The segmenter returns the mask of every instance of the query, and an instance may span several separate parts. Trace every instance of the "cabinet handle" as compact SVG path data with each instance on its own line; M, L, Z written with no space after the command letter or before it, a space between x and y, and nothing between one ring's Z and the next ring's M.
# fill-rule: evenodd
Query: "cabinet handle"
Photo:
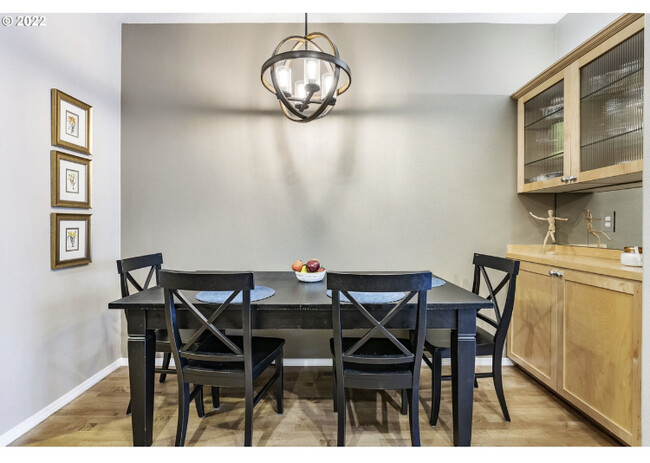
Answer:
M549 272L550 277L551 276L556 276L556 273L558 272L551 270Z
M555 272L555 276L556 276L560 278L564 277L563 276L563 273L558 271L559 272Z
M565 183L566 182L570 180L566 177L561 177L561 182Z
M577 180L577 177L575 176L570 176L568 179L569 182L576 180Z
M558 271L550 270L549 273L550 276L559 277L561 278L563 275L563 273Z

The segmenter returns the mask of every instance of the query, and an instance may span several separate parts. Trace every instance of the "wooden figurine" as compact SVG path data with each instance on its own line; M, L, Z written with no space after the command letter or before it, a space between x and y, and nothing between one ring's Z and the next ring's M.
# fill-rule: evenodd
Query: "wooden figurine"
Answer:
M545 221L549 224L547 233L544 239L542 249L545 249L549 236L550 236L554 244L556 242L555 235L556 228L555 224L555 220L568 221L568 218L554 217L554 210L548 210L548 217L544 218L536 216L531 212L528 213L534 218L538 220Z
M600 218L593 218L592 214L590 210L584 210L585 219L587 232L592 235L596 237L597 241L597 247L601 248L601 240L599 234L603 234L609 242L611 239L604 231L600 230L594 230L592 222L595 220L603 220Z

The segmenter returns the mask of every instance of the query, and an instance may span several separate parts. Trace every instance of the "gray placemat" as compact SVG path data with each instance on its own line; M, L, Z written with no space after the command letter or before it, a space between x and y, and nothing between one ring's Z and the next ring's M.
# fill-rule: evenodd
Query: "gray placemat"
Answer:
M401 292L351 292L351 295L361 304L374 304L396 302L405 297L405 293ZM443 280L432 276L432 288L441 286L447 283ZM341 294L341 302L350 302L344 294ZM327 290L327 296L332 298L332 290Z
M358 292L350 291L351 296L358 302L362 304L379 304L399 301L405 297L405 293L401 292ZM349 303L349 300L342 292L340 296L340 301ZM328 297L332 298L332 293L331 289L326 291Z
M436 287L444 285L446 283L444 280L434 277L432 277L432 287Z
M232 291L202 291L195 296L198 301L209 303L223 303L232 293ZM275 294L275 290L269 287L263 286L256 286L251 292L251 302L269 298ZM230 302L234 304L242 303L242 293L241 292Z

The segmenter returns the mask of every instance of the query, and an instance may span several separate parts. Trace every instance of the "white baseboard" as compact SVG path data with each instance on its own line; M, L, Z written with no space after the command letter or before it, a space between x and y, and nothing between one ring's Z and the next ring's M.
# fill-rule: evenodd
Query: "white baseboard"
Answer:
M119 359L114 362L79 385L35 414L0 436L0 447L5 447L18 438L30 430L38 424L89 389L104 378L121 366L125 364L124 359Z

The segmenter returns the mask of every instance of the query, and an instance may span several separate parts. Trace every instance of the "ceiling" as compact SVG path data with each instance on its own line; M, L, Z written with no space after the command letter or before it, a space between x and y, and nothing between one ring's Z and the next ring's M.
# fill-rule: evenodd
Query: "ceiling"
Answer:
M514 24L555 24L567 13L309 13L309 23L422 23L426 24L441 23L491 23ZM252 12L250 13L127 13L121 14L123 22L130 23L297 23L304 23L304 13L266 13Z

